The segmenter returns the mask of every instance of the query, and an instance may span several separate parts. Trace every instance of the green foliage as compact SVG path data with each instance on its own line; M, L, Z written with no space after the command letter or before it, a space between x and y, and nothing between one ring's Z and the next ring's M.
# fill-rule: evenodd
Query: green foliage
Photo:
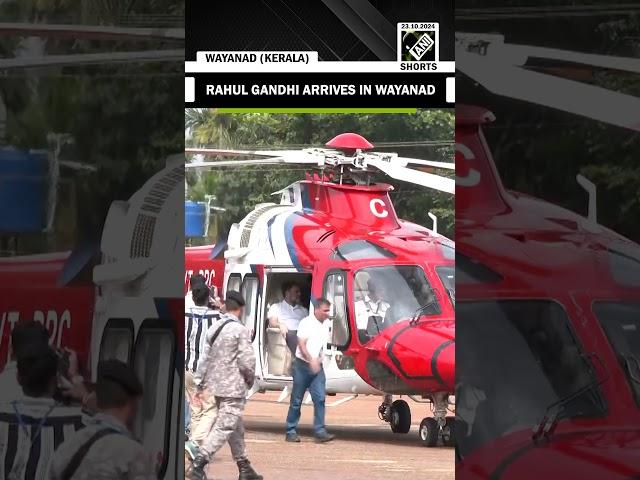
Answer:
M219 148L293 148L323 145L338 133L355 132L364 136L375 144L392 143L376 149L382 151L393 151L405 156L450 162L453 154L454 114L453 110L421 110L416 114L222 114L206 109L186 109L185 128L191 133L186 143ZM231 224L238 221L258 203L279 200L270 195L305 176L306 169L299 166L268 167L250 166L224 172L218 171L195 175L188 179L188 198L202 201L207 193L217 196L213 204L227 209L218 219L220 233L226 232ZM454 237L454 204L452 196L438 193L410 184L394 181L381 174L376 180L394 185L395 189L391 194L396 209L400 217L431 228L432 222L428 216L429 210L439 217L439 231L450 238ZM400 145L399 142L421 142L425 141L444 141L446 145Z
M63 185L73 184L73 205L63 206L70 211L58 212L58 217L71 220L50 236L50 242L43 249L71 248L66 239L89 234L99 237L108 208L114 199L127 199L154 173L163 167L167 155L181 152L184 144L183 129L183 63L169 64L122 64L80 67L53 67L10 72L0 84L0 93L7 107L7 144L26 149L48 149L47 135L53 133L67 133L75 143L62 149L61 158L98 166L98 172L91 174L62 170ZM46 23L50 18L62 18L68 23L113 24L125 14L151 19L158 28L168 15L180 15L184 10L184 3L173 0L131 0L120 2L97 0L32 0L24 2L9 2L0 6L0 15L17 21ZM43 47L46 54L89 53L131 49L160 48L157 42L122 42L59 38L47 39ZM12 58L19 46L20 38L4 37L0 41L0 55Z

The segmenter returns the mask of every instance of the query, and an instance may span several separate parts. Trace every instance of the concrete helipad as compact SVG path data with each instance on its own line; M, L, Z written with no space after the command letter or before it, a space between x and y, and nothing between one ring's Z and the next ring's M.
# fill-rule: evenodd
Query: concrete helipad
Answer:
M311 430L313 410L312 405L304 405L299 432L303 441L298 444L285 443L284 438L284 423L289 402L277 403L277 393L257 394L248 402L245 420L247 448L250 459L256 470L268 480L300 479L305 480L356 480L421 479L438 480L453 479L455 474L454 449L450 447L425 448L421 446L417 431L420 420L429 413L428 406L408 401L411 407L413 425L410 433L403 435L393 434L388 425L378 419L377 410L380 401L379 397L361 397L339 406L327 408L327 424L329 431L338 435L335 441L325 444L314 444ZM225 446L214 459L209 470L209 478L217 480L236 480L238 476L236 465L232 460L229 448ZM327 397L327 403L332 403L342 397Z

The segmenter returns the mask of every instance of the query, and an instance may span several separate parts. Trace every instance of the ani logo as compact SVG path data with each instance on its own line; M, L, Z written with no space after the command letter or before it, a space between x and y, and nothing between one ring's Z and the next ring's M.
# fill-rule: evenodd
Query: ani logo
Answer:
M436 62L439 60L438 49L438 23L398 23L398 51L399 61L416 62Z

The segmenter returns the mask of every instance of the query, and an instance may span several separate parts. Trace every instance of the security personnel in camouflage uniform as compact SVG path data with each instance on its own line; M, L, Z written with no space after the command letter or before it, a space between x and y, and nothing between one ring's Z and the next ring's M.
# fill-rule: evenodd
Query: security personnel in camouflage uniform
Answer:
M255 359L249 330L240 321L245 302L240 293L229 291L225 299L226 315L213 323L207 332L204 350L193 378L198 391L195 397L196 401L203 396L213 395L219 412L208 437L200 444L199 452L192 462L192 478L199 480L206 480L205 467L213 455L227 442L239 469L239 480L262 480L262 476L256 473L247 459L244 438L243 412L245 407L247 390L253 385L255 378Z
M145 450L131 432L143 393L142 385L131 367L118 360L106 360L99 363L96 390L98 413L85 421L85 426L60 445L53 455L48 480L111 480L115 479L138 480L156 480L158 476L157 456Z

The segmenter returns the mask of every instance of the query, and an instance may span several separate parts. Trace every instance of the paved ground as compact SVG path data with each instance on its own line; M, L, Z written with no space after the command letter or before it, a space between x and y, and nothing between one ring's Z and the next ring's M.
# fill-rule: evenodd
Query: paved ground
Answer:
M413 423L411 432L406 435L394 435L387 424L380 421L377 416L377 408L381 400L376 397L363 397L339 406L327 408L327 423L329 430L337 435L337 439L327 444L314 444L311 434L312 416L312 405L304 406L299 432L303 440L300 444L285 443L283 430L288 404L277 404L277 394L268 393L263 395L257 394L248 403L245 418L247 449L253 465L268 480L281 480L298 478L306 480L369 480L418 479L441 480L454 479L454 449L445 447L427 448L421 446L417 431L419 423L428 412L428 406L409 401L412 409ZM222 480L236 480L238 476L237 469L231 458L229 449L226 445L215 458L209 471L209 479ZM327 397L327 404L336 401L338 397Z

